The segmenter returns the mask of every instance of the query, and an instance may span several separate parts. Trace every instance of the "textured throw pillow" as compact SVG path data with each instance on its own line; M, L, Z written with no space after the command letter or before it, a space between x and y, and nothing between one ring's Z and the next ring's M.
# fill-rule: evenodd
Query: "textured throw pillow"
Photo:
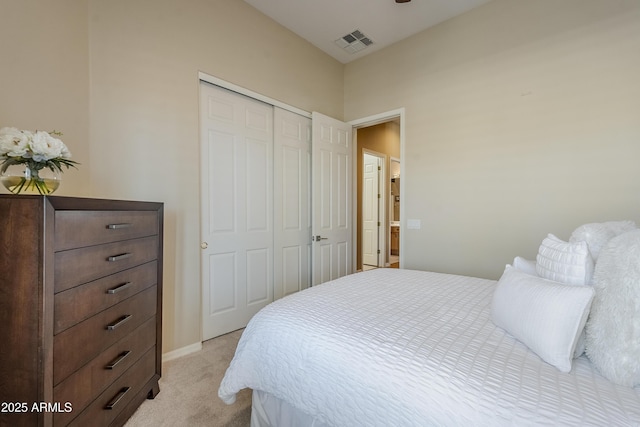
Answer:
M584 224L573 231L570 237L569 242L573 243L585 241L594 260L597 261L601 250L611 238L626 232L631 231L637 228L635 222L631 221L608 221L608 222Z
M586 336L586 354L603 376L615 383L634 387L640 385L640 229L619 235L610 240L600 253L594 274L593 286L596 292L590 316L585 328Z
M594 262L591 256L586 242L582 241L573 243L563 241L550 233L541 243L536 260L536 271L540 277L565 284L576 285L590 285L594 267Z
M567 373L571 370L575 346L587 319L594 292L592 287L567 285L550 281L524 273L508 265L494 290L491 312L493 323L503 329L524 344L546 362Z
M536 269L536 261L523 258L524 257L516 256L513 262L513 267L525 273L530 274L536 276L538 275Z

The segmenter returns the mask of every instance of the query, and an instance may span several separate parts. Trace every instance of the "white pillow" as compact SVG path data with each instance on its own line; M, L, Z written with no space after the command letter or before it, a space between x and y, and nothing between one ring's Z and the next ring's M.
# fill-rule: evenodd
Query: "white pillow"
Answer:
M538 276L536 269L536 261L523 258L524 257L516 256L513 262L513 267L525 273L533 275Z
M575 229L570 236L569 242L573 243L585 241L594 260L597 261L599 254L601 250L611 238L626 232L631 231L637 228L635 222L626 220L628 221L611 221L599 223L593 223L585 224Z
M508 265L498 283L493 296L491 312L493 322L524 344L546 362L563 372L569 372L572 367L573 355L576 343L587 319L594 292L593 287L564 285L527 274Z
M640 385L640 229L619 235L610 240L600 253L594 274L594 287L596 294L590 316L586 326L586 353L601 374L614 383L634 387Z
M513 267L525 273L538 277L536 269L536 261L523 258L519 256L515 256L513 263ZM585 350L585 334L583 330L578 339L573 356L573 358L577 358L584 354Z
M592 279L594 264L593 258L591 256L586 242L582 241L573 243L569 243L561 240L552 234L549 234L541 243L536 260L536 270L539 276L550 280L566 284L575 285L589 285Z

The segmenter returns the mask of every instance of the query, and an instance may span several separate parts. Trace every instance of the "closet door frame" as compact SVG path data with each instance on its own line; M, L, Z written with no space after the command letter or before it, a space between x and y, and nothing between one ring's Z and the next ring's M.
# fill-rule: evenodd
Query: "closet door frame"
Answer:
M311 113L261 94L210 75L203 72L198 72L199 81L206 82L238 93L246 96L266 103L290 112L306 117L311 118L312 114Z
M269 274L267 280L270 284L269 297L271 301L311 286L311 212L310 183L311 129L311 113L293 107L203 73L199 73L199 91L203 84L209 84L271 106L274 126L288 126L288 129L273 130L271 143L270 158L273 175L271 198L272 235ZM238 292L234 298L236 302L220 312L221 317L215 322L218 326L209 324L219 314L208 315L212 294L208 288L211 274L202 269L201 285L203 298L201 307L202 339L206 340L244 326L224 320L226 311L231 311L246 304L244 296ZM291 204L296 195L276 195L283 185L286 178L298 174L304 182L300 187L299 201L298 230L293 230L294 221L284 215L284 206ZM291 125L296 117L300 119L299 142L293 141ZM203 217L201 227L202 247L205 252L209 250L211 242L207 242L202 230L205 224ZM289 117L289 124L276 124L276 118ZM282 162L288 162L288 170L281 170ZM295 267L289 265L294 262L295 257L301 262ZM293 162L293 149L299 149L295 156L298 161ZM203 257L201 268L209 268ZM289 159L282 159L283 154Z

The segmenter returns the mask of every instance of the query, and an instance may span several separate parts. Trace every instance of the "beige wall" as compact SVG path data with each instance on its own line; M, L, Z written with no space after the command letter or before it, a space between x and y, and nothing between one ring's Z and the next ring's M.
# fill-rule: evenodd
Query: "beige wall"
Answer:
M497 0L345 67L345 119L350 120L405 106L405 219L421 219L421 230L403 230L405 267L497 278L516 254L533 258L543 237L550 232L567 239L573 229L581 223L617 219L632 219L640 224L640 70L640 4L636 1L584 0L516 0Z
M40 0L3 0L0 6L0 14L3 18L0 29L0 127L10 126L30 130L59 131L63 133L62 139L70 150L74 160L82 164L76 169L64 170L62 185L56 195L86 195L90 193L89 96L89 60L87 6L84 0L63 0L52 2L44 2ZM0 193L8 193L2 186Z

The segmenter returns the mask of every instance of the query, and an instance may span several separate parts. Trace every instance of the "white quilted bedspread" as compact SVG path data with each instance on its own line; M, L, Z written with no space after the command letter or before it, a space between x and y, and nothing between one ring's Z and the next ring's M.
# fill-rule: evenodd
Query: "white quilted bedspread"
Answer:
M528 426L640 426L640 390L615 385L600 376L585 356L575 360L571 373L563 373L542 361L531 351L493 324L490 319L490 307L495 281L461 276L396 269L378 269L345 277L278 300L255 315L241 337L235 356L219 388L219 397L231 404L237 392L246 387L268 392L327 424L337 426Z

